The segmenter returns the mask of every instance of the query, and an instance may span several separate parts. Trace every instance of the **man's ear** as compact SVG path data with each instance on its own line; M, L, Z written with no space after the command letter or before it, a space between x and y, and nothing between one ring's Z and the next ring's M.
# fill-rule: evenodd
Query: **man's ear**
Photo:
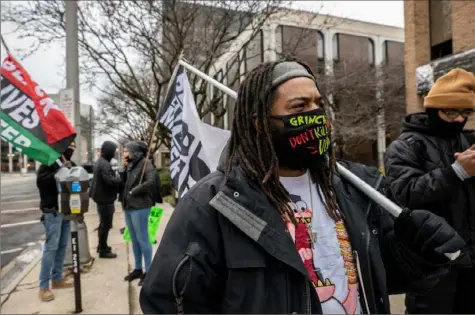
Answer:
M252 120L253 124L257 131L258 127L258 124L257 113L254 113L252 116Z

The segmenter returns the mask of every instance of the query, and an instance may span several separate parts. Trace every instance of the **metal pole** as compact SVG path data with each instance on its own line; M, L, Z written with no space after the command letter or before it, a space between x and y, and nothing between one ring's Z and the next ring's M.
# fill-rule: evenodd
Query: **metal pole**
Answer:
M83 311L82 306L81 282L80 279L80 256L79 247L78 226L78 222L74 218L71 222L71 239L72 259L74 279L75 306L75 313L80 313Z
M82 164L82 155L84 154L82 146L81 118L80 107L79 71L78 37L78 18L77 13L78 9L78 5L77 1L65 1L66 44L66 59L67 89L73 89L74 93L74 121L76 132L77 132L76 143L77 150L75 151L73 160L75 160L78 164Z
M13 171L13 147L11 143L9 141L8 146L8 152L9 168L9 173L12 173Z
M82 164L82 141L80 109L79 76L78 32L78 15L77 17L78 6L77 1L65 1L66 44L66 62L67 88L74 90L74 121L77 134L76 141L76 145L77 149L74 154L74 158L78 164ZM75 313L82 313L80 274L79 239L78 234L78 222L72 219L71 224L71 244L74 279L75 307Z
M341 164L337 163L337 168L340 175L351 183L357 188L371 199L371 200L387 210L391 214L397 218L402 213L402 209L389 199L387 198L350 171L345 168ZM237 93L223 84L209 76L180 59L179 63L189 70L235 99L237 98ZM455 253L444 253L449 259L454 260L462 253L458 251Z

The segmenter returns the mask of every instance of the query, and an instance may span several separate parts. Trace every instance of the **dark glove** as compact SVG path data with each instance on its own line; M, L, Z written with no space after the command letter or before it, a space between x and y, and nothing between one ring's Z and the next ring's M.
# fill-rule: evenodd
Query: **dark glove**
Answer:
M394 239L431 264L447 264L451 259L444 255L446 253L455 253L463 248L465 244L464 240L460 236L444 219L430 212L423 210L404 210L394 222Z

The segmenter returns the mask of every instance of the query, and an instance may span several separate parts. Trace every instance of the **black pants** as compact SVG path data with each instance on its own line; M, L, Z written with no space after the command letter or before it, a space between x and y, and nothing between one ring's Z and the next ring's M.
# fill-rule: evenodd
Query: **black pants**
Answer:
M97 207L100 219L100 222L98 232L98 237L99 241L98 244L99 252L108 252L108 245L107 243L109 232L112 226L113 216L115 211L114 204L98 204Z
M406 294L406 314L475 314L475 291L474 287L475 281L475 268L466 268L464 269L452 269L449 274L441 278L440 282L431 290L422 294L420 293L410 293Z

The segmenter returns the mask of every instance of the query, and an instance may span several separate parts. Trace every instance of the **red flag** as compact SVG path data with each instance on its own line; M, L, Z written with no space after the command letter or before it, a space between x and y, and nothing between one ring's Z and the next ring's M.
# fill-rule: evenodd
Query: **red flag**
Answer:
M2 77L2 111L6 112L20 124L38 139L45 142L52 147L58 152L63 153L69 144L75 137L76 131L55 103L37 83L33 81L28 73L16 59L9 55L2 65L1 73ZM29 123L25 123L26 118L32 121L39 120L40 124ZM33 107L31 101L34 105L34 109Z

